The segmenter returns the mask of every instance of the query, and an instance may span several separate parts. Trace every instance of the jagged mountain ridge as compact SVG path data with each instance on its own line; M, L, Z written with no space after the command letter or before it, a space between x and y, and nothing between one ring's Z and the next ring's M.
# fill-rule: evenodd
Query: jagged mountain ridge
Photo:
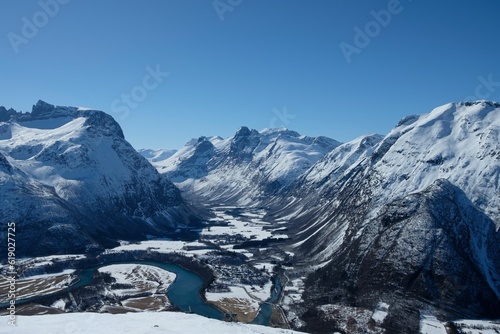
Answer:
M121 239L139 239L174 231L177 227L188 225L196 217L184 203L177 188L150 165L124 138L122 130L112 117L100 111L56 106L40 101L33 108L31 113L20 113L2 108L0 114L0 187L2 193L2 205L0 209L1 223L16 222L18 232L16 240L20 255L60 254L67 252L83 252L112 245Z
M163 173L181 189L185 195L207 203L218 203L248 205L256 205L268 196L278 193L288 186L300 175L327 153L340 144L335 140L325 137L307 137L286 129L267 129L260 132L242 126L234 136L226 139L219 137L202 137L192 140L170 157L162 161L158 161L150 158L150 162L157 167L159 172Z

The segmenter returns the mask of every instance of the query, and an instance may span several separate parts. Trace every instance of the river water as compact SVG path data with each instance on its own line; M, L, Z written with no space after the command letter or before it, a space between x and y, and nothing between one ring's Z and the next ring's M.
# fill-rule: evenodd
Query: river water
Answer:
M181 267L174 264L149 261L127 261L125 262L110 262L83 269L79 276L79 281L75 284L65 289L53 294L61 294L70 292L77 288L90 284L92 282L94 273L98 268L114 264L141 264L154 266L176 274L176 279L168 289L167 296L173 305L177 307L184 312L190 312L210 318L222 320L224 315L216 308L206 303L201 297L199 293L204 283L200 276ZM250 323L268 326L272 313L272 306L266 303L262 305L257 317ZM267 302L272 303L276 301L282 288L279 281L276 277L274 284L274 288L272 292L271 297ZM15 303L18 305L37 301L47 296L41 296L39 297L33 297L19 300ZM8 306L8 303L0 303L0 307Z
M274 284L273 289L271 292L271 297L262 305L258 314L255 319L250 324L255 324L269 326L271 317L272 316L273 308L270 304L276 302L281 292L281 284L277 276L274 280Z
M99 268L114 264L138 264L154 266L176 274L176 278L167 291L167 296L173 305L177 307L184 312L190 312L210 318L221 320L224 316L218 309L206 303L201 297L199 293L203 285L203 280L196 274L174 264L149 261L135 261L131 262L111 262L88 268L82 271L80 275L80 281L72 287L84 286L91 283L94 272Z

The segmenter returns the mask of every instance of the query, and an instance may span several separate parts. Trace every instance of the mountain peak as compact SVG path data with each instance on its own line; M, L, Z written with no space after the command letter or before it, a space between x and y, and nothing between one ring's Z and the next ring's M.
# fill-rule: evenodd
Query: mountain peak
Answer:
M244 126L241 126L237 132L236 131L235 137L242 137L249 136L252 132L248 127Z
M300 134L297 132L284 127L282 128L266 128L261 131L260 132L261 135L287 135L291 137L300 137Z
M433 128L434 134L441 138L448 134L461 129L464 136L467 131L466 130L474 124L475 131L493 122L497 123L495 114L500 108L500 103L492 101L480 100L471 102L455 102L445 104L433 109L430 113L419 115L413 115L405 117L399 121L397 125L391 133L392 136L398 136L413 128L420 128L423 130ZM453 129L458 126L460 129ZM436 135L438 131L441 135Z
M475 101L457 102L454 104L466 106L480 105L485 106L487 105L491 107L498 108L500 107L500 102L485 100L479 100Z
M93 131L97 130L106 136L111 135L115 135L123 139L124 137L122 130L119 124L109 115L102 111L68 106L59 106L48 103L40 99L32 108L32 111L25 113L16 111L12 109L7 110L3 107L0 107L0 122L6 122L11 120L15 122L21 122L42 121L54 119L58 119L56 127L58 127L65 123L64 117L68 118L67 122L80 117L86 118L85 125L89 127ZM62 124L58 120L63 120Z
M56 107L52 104L50 104L42 100L38 100L38 101L32 108L32 113L35 112L35 113L38 112L45 110L51 110L55 108Z
M0 122L5 122L9 121L12 116L16 114L16 112L15 110L11 108L7 110L5 107L1 106L0 107Z
M54 118L62 117L67 116L75 117L77 112L77 108L73 107L56 106L52 104L46 102L40 99L35 105L33 105L31 113L29 114L31 119L36 120Z
M207 141L209 141L207 137L205 136L200 136L197 141L197 143L201 143Z

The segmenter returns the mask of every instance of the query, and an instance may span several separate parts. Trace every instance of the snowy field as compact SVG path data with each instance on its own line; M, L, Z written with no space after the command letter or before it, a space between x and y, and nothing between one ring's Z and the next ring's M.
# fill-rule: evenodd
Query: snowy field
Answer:
M252 257L253 254L244 249L235 249L233 248L236 243L230 241L239 236L243 240L253 240L257 241L269 238L288 238L286 234L272 234L273 230L269 229L270 223L263 221L264 212L250 213L246 213L236 216L229 214L226 210L236 209L236 207L219 207L212 212L216 215L214 222L221 223L227 223L227 226L212 226L204 228L201 233L201 238L206 237L215 242L222 248L236 252L242 253L248 257ZM174 241L166 239L155 239L134 243L123 242L120 246L114 248L106 251L106 253L113 253L125 251L150 250L162 253L179 253L191 257L197 255L204 255L214 250L213 246L198 241L192 242L178 241Z
M20 279L16 280L16 298L21 299L37 296L42 296L59 291L69 286L74 282L75 278L71 274L75 271L70 269L59 273L51 274L43 274ZM7 301L7 293L9 290L9 285L10 281L4 276L0 275L0 302Z
M16 266L21 266L29 268L31 270L28 270L30 276L46 273L43 267L47 266L52 265L56 262L60 261L64 261L79 260L86 258L86 256L81 254L73 254L71 255L55 255L47 256L32 258L25 258L17 259ZM0 270L6 270L7 265L3 266L0 266Z
M86 333L93 334L97 333L116 334L148 334L152 333L175 334L220 334L224 333L233 334L291 334L300 332L282 329L278 329L262 326L223 322L191 314L167 312L144 312L140 313L113 314L88 313L70 313L54 315L32 316L16 316L16 328L7 324L8 320L6 316L0 317L0 333L25 334L41 333L48 334L82 334Z
M175 274L154 266L138 264L115 264L102 267L97 270L100 272L104 272L110 274L116 281L116 283L123 284L129 284L137 287L151 282L158 287L157 288L161 286L161 291L166 291L170 285L175 279L176 275Z
M148 250L154 251L160 253L176 253L191 257L195 255L202 255L214 250L214 249L204 243L196 242L175 241L166 239L153 239L155 240L150 240L133 243L126 242L122 242L120 246L105 251L105 254L115 253L127 251Z
M271 291L272 283L269 282L262 288L254 286L242 285L237 286L233 285L229 286L230 292L221 292L215 293L206 291L205 296L207 300L214 303L219 307L228 311L232 311L238 313L243 319L248 321L253 320L257 314L261 303L266 300L271 296Z
M423 315L422 317L421 315L420 328L420 333L423 334L447 334L446 327L433 316L431 316Z
M116 264L99 268L98 271L102 273L108 273L116 280L113 286L106 285L106 294L115 296L117 298L122 300L123 307L131 310L135 310L139 311L144 310L156 310L160 311L171 305L166 295L168 289L175 279L175 274L154 266L133 264ZM120 288L112 288L116 283ZM146 292L149 296L143 296Z
M284 234L280 235L273 235L271 230L264 228L270 226L270 223L266 222L263 219L265 212L249 213L245 213L239 216L235 216L227 213L227 210L235 209L235 207L220 207L213 211L217 218L214 220L220 222L225 222L229 223L228 226L215 226L202 230L202 236L241 236L249 240L262 240L273 237L276 238L287 238L288 236Z
M377 324L382 324L388 314L388 312L390 305L386 303L382 302L380 302L375 309L373 313L372 318Z
M500 333L500 321L474 320L459 320L453 322L459 332L459 333L476 334L495 334ZM433 316L426 315L422 315L420 323L420 334L447 334L445 323L438 320Z

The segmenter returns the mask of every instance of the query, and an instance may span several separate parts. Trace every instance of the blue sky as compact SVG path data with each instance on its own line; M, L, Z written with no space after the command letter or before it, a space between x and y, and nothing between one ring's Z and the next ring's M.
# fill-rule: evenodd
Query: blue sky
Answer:
M424 113L444 103L474 98L500 101L500 2L495 0L474 1L456 0L381 0L363 1L341 0L153 0L144 1L116 0L99 1L94 0L3 0L0 16L0 105L28 112L39 98L57 105L85 106L109 112L122 125L127 139L137 148L179 148L191 138L203 135L232 136L242 124L259 130L269 127L286 127L307 135L325 135L344 142L367 133L387 133L404 115Z

